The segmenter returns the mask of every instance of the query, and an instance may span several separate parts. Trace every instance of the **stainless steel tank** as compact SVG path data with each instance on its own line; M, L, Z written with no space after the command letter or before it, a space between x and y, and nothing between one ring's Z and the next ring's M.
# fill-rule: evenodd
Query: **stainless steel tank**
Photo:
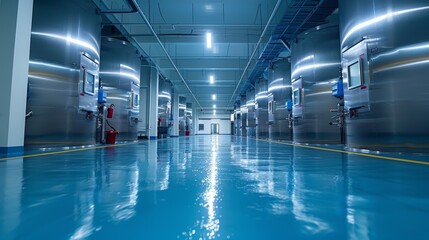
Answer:
M141 65L140 56L135 47L124 41L110 38L103 38L101 48L100 82L102 83L103 89L107 96L107 100L106 107L114 103L114 113L112 118L107 120L111 126L115 128L119 133L116 140L137 140L137 129L139 114L140 71ZM106 126L106 130L110 130L110 126Z
M253 137L257 136L256 135L256 128L255 109L255 91L253 90L248 90L246 94L246 98L247 116L247 135Z
M179 136L185 136L186 126L186 97L184 96L179 96Z
M246 96L242 96L240 100L240 108L241 122L240 120L241 126L240 124L241 134L239 135L243 136L247 136L247 122L248 110L246 104Z
M172 90L172 86L171 82L163 79L159 79L158 100L158 136L161 137L167 137L168 135L170 125L171 126L170 122L171 112L171 102ZM180 105L180 100L179 103Z
M332 114L329 109L336 109L340 100L332 96L332 85L339 79L339 73L341 57L340 51L338 21L335 18L331 23L319 26L313 29L299 35L293 42L291 46L292 83L293 113L293 138L295 142L308 143L336 144L341 143L341 135L339 127L329 125Z
M426 24L429 20L429 7L427 1L413 0L406 1L398 0L385 1L367 0L339 0L339 7L340 27L342 58L342 66L344 82L345 106L349 114L346 120L346 139L348 147L370 149L386 151L404 151L427 152L429 148L429 115L426 111L429 107L429 82L427 78L429 74L429 29Z
M95 143L95 135L97 106L98 78L100 55L100 31L101 17L95 13L96 9L92 1L80 0L68 1L46 0L34 1L29 70L29 85L27 105L27 112L32 111L34 115L26 120L25 141L26 147L55 147L75 145L86 145Z
M193 120L192 112L193 110L193 104L188 102L189 103L186 103L185 122L185 136L187 131L189 135L190 133L191 135L193 128L192 130Z
M255 115L256 133L256 137L261 139L265 139L268 138L268 100L267 102L268 94L268 82L265 78L261 78L256 82L255 89Z
M292 140L292 136L291 131L288 126L288 119L287 121L288 113L285 108L286 101L291 98L291 71L290 58L273 63L272 67L269 72L268 95L268 109L269 131L269 139Z

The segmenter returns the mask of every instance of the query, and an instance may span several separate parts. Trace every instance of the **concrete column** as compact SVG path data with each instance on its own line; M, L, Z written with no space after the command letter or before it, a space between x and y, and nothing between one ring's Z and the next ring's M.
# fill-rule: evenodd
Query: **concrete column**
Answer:
M33 0L0 0L0 28L2 32L2 36L0 40L0 81L1 85L0 92L0 156L7 156L23 154L25 123L26 100L27 94L28 72L30 43L32 18Z
M178 137L179 135L179 94L175 92L173 95L173 99L172 108L173 118L172 133L171 137Z
M145 135L150 139L157 139L158 129L157 130L158 112L158 100L159 78L159 74L158 70L154 67L149 65L150 64L143 61L141 71L141 84L140 95L142 100L140 106L140 118L142 118L141 123L141 131L145 131Z
M144 81L142 77L141 84L139 94L140 94L139 111L138 135L139 136L144 136L148 137L149 133L148 128L149 130L148 121L148 113L149 103L148 105L149 99L149 90L147 81ZM148 77L149 75L140 74L143 77Z
M149 139L157 139L158 129L157 130L158 116L158 102L159 80L159 73L157 69L153 68L151 68L150 73L149 90L150 88L149 95L149 113L148 117L149 129Z
M142 65L140 73L140 96L139 113L139 117L140 121L138 125L138 130L141 135L149 138L149 123L150 89L150 75L151 69L152 67L146 62L142 62Z

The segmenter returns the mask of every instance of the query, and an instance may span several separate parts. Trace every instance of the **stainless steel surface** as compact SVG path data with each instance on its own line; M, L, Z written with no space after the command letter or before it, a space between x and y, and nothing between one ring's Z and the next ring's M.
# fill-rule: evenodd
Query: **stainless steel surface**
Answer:
M97 110L98 64L99 60L100 32L101 17L93 13L96 9L92 2L83 0L69 1L39 0L34 2L29 71L29 93L27 105L27 112L32 111L34 115L26 120L25 143L26 147L86 145L95 143L95 119L94 114ZM96 89L91 88L90 84L86 84L87 92L84 92L83 80L93 80ZM83 79L86 70L93 75L94 79ZM85 53L86 57L81 54Z
M300 97L294 98L293 111L293 141L301 143L331 143L336 144L341 142L341 136L339 128L328 124L331 120L331 114L330 109L335 109L340 100L332 96L331 89L332 85L338 80L341 58L339 38L339 32L337 19L333 18L331 23L320 26L299 35L291 45L292 85L292 92Z
M240 107L238 106L236 106L236 109L234 111L234 135L241 136L241 114Z
M429 151L429 115L425 110L429 109L429 82L427 78L429 71L429 29L426 24L429 20L429 6L427 1L413 0L408 1L394 0L390 1L360 0L339 0L341 45L343 56L343 71L345 94L345 105L346 109L355 108L359 108L351 114L351 118L346 119L347 147L380 150L425 152ZM349 83L348 68L352 63L353 58L362 62L363 88L359 87L349 90ZM368 97L369 105L363 108L358 107L366 103L362 99L362 91L368 91Z
M98 114L97 118L98 121L96 126L96 142L99 143L106 143L107 133L106 135L107 117L107 106L105 105L99 105L98 110Z
M256 135L256 128L255 109L255 91L253 90L249 90L246 94L247 117L247 135L253 137L257 136Z
M186 126L186 100L187 100L185 96L179 96L179 136L185 136Z
M261 139L265 139L268 138L268 100L267 102L268 94L268 82L265 78L261 78L256 82L255 89L255 115L256 133L256 137Z
M246 97L245 96L241 96L240 102L240 106L241 124L240 128L241 130L241 136L247 136L247 121L248 113Z
M116 139L120 141L129 140L137 140L137 129L139 114L140 75L141 63L139 56L133 46L124 41L110 38L102 38L101 54L100 77L103 87L107 95L107 101L106 106L110 106L110 104L115 104L113 118L107 120L119 133ZM108 125L105 129L112 130Z
M189 131L190 134L193 133L193 128L192 130L193 122L193 117L192 113L193 109L193 104L188 102L189 103L186 103L185 120L186 125L185 126L185 131Z
M272 68L269 72L268 95L268 109L269 131L269 139L280 139L291 140L292 135L290 129L288 128L287 113L285 106L286 101L291 98L291 66L288 58L273 64Z
M158 126L165 128L169 128L171 124L170 125L171 109L171 102L172 90L172 86L170 82L166 80L160 79L159 83L158 100L158 117L161 117L162 119L161 123ZM180 100L179 103L180 105Z

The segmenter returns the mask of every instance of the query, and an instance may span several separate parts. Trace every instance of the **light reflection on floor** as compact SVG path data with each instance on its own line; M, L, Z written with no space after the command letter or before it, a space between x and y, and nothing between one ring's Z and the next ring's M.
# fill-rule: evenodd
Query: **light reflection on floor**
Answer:
M264 142L251 139L215 135L141 142L134 145L91 150L0 162L0 239L344 239L425 239L429 213L429 193L427 186L429 179L429 166L404 163Z

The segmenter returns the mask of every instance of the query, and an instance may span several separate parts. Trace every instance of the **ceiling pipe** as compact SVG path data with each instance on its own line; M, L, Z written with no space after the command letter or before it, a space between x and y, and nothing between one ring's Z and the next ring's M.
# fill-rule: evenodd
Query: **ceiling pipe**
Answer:
M132 1L136 8L138 13L147 25L150 30L154 36L157 40L160 46L166 55L166 56L173 67L192 96L201 109L201 107L202 107L198 100L197 100L195 96L191 90L189 86L177 67L172 59L169 54L165 47L159 38L157 34L148 20L140 7L136 1L137 0L129 0Z
M100 10L99 13L104 14L111 14L128 13L136 13L137 11L137 7L134 1L132 0L125 0L130 8L131 9L116 9L104 10Z
M247 64L240 78L239 82L238 82L234 91L231 97L230 102L233 100L240 85L250 65L253 58L256 53L261 42L272 21L278 10L282 1L283 0L278 0L271 14L269 19L266 24L262 33L261 34L252 54L251 55Z
M152 26L144 14L142 10L136 1L137 0L126 0L131 9L127 10L103 10L98 13L101 13L105 14L128 13L138 13L150 30L154 36L157 40L162 49L166 55L168 59L186 87L196 102L199 106L201 109L201 105L191 90L189 86L177 67L165 48ZM134 37L132 36L128 36L132 38ZM137 45L139 45L137 41L136 40Z
M280 41L289 53L290 51L291 53L290 47L285 43L283 39L280 39Z

